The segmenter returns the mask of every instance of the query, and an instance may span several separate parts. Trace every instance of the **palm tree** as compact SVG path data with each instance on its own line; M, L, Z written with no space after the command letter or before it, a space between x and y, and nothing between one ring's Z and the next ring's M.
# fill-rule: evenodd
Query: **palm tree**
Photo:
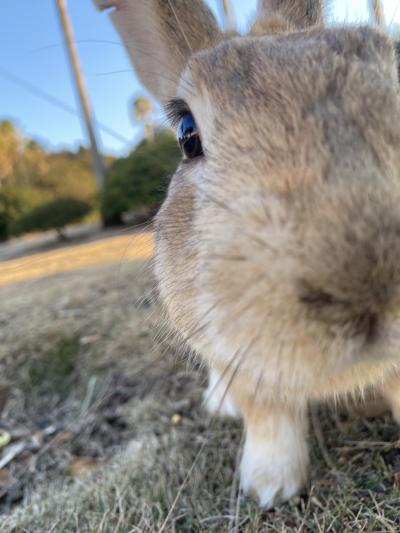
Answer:
M144 126L146 139L150 141L154 139L154 125L151 121L152 110L153 112L151 101L147 98L143 96L140 96L135 99L134 104L134 114L136 120L142 122Z
M381 0L369 0L370 2L370 12L372 20L374 21L376 25L380 27L384 27L385 25L385 21L384 12Z

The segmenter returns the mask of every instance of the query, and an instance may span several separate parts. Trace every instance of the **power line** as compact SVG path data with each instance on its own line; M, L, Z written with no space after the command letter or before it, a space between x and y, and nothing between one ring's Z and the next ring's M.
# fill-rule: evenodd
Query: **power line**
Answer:
M0 76L5 79L17 85L38 98L74 116L80 118L80 117L75 108L39 88L0 65ZM105 133L122 143L126 145L131 143L131 141L116 131L100 122L96 121L97 126Z
M120 42L108 40L100 39L75 39L74 44L107 44L122 47L122 45ZM28 52L33 54L48 50L62 48L64 45L61 43L52 44L43 46L31 50Z

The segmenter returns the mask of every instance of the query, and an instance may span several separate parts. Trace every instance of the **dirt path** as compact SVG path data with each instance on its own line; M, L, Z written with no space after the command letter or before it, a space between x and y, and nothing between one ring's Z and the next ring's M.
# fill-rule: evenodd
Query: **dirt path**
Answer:
M77 270L86 267L111 263L121 263L127 260L150 258L154 252L154 241L152 232L132 234L107 238L93 242L63 248L46 252L42 252L16 259L0 262L0 285L9 284L43 277L59 273Z

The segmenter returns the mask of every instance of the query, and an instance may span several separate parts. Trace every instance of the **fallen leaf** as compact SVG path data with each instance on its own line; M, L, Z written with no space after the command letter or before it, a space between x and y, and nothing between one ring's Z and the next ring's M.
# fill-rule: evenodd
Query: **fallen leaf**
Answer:
M0 450L5 447L10 443L11 439L11 435L8 431L2 430L0 430Z
M78 457L73 459L69 465L69 472L72 477L80 477L86 475L96 469L102 462L95 458L91 457Z
M11 479L11 475L9 471L6 469L1 469L0 472L0 485L4 485L8 483Z
M74 436L75 435L71 432L67 431L63 431L56 435L56 436L53 440L52 444L55 445L61 445L71 440Z
M174 414L171 418L171 423L174 425L179 425L181 423L182 419L181 415L177 414Z
M8 470L4 469L0 469L0 499L4 497L12 486L15 480L13 478Z
M2 413L3 412L6 405L9 397L10 389L8 386L0 386L0 417Z

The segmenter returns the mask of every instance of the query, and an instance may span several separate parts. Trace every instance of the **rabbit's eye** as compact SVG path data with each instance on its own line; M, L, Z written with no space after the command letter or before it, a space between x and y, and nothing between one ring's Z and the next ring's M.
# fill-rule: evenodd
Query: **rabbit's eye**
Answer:
M202 145L199 132L195 121L193 117L189 112L181 117L178 128L178 140L183 154L186 159L193 159L203 155Z

